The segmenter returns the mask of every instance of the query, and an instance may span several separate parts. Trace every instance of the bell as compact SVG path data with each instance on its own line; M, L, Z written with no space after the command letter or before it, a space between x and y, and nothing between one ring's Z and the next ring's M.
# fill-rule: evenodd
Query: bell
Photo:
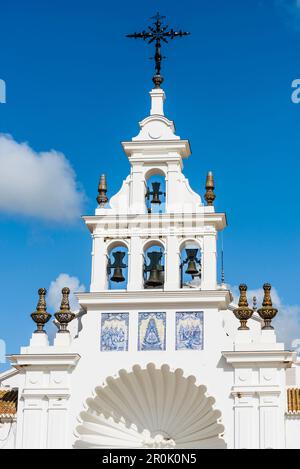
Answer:
M161 277L161 273L159 269L155 268L154 269L150 271L149 279L146 281L146 285L148 286L155 287L162 286L163 284Z
M114 258L114 263L109 265L109 269L113 268L114 270L113 274L110 280L113 282L120 283L126 280L123 274L122 269L127 267L127 265L123 263L123 260L126 254L127 253L120 251L118 251L113 253L112 254Z
M150 287L158 287L163 285L164 284L163 275L163 267L160 262L161 262L162 253L160 252L154 252L156 251L148 253L148 256L150 260L150 262L149 266L145 266L145 272L150 272L148 280L145 282L145 286Z
M195 276L199 275L199 269L197 269L196 261L196 257L198 252L198 249L186 249L187 261L188 265L185 273L191 275L191 276Z
M162 193L160 190L160 183L156 182L152 183L152 190L151 195L153 196L151 202L151 204L161 204L160 195L162 195Z
M117 266L114 270L113 275L110 280L113 282L119 283L125 281L125 277L123 275L122 268L118 267Z

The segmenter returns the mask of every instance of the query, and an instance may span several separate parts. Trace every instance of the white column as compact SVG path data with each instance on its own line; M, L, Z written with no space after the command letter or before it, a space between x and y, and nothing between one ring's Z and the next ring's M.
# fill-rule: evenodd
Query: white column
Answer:
M180 288L180 268L179 270L180 262L180 255L178 245L178 241L177 236L173 235L167 237L166 243L165 272L165 282L164 289L168 291L172 291L176 290Z
M69 353L56 353L54 348L52 353L18 355L10 356L10 360L14 366L21 370L23 381L19 389L19 402L17 420L17 436L16 449L27 449L66 448L68 444L69 426L70 418L68 406L68 401L71 394L71 374L80 358L79 354Z
M142 214L146 212L145 191L145 182L144 177L143 164L139 162L132 161L131 175L130 196L130 211L133 213Z
M140 237L136 234L131 237L130 246L128 256L128 281L127 290L132 291L139 290L143 289L143 269L144 261L142 249L142 241Z
M169 213L169 212L180 213L182 212L183 201L182 192L182 184L179 183L179 179L181 172L180 164L177 160L176 162L172 162L168 163L167 173L166 180L166 212ZM178 157L177 153L174 155Z
M103 236L95 234L93 237L92 263L92 274L90 290L92 292L94 292L108 289L107 288L107 257L105 241Z
M215 290L217 283L217 264L216 241L216 234L205 234L203 238L202 264L202 277L201 290Z
M260 449L279 449L284 447L284 424L285 426L284 417L284 411L283 411L280 419L280 412L279 399L280 391L275 392L269 391L261 391L259 394L259 423L260 445Z
M257 407L255 399L252 392L245 392L239 393L233 392L235 401L234 408L234 449L254 449L258 448L258 436L257 432L258 428L257 415Z
M164 91L160 88L156 89L152 89L150 93L149 92L151 99L151 106L150 115L164 115L163 105L166 98Z

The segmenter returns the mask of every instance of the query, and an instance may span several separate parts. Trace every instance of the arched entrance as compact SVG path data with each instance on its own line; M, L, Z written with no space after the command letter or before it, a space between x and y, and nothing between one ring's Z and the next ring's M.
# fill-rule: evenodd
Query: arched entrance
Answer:
M80 414L81 423L77 428L78 438L74 446L78 448L193 448L203 449L210 448L226 448L226 443L220 435L224 432L224 427L220 423L221 412L212 408L215 401L213 397L206 397L206 386L197 386L195 376L185 378L181 369L171 371L168 365L164 365L157 369L151 362L144 370L138 365L133 366L132 371L120 370L118 378L109 377L103 387L97 387L95 391L95 397L87 400L87 410Z

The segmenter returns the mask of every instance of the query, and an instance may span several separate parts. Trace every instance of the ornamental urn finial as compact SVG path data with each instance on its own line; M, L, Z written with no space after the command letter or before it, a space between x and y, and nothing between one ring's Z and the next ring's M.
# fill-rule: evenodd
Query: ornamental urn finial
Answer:
M272 288L270 284L267 283L263 285L264 293L264 297L263 301L262 306L258 311L259 316L264 320L264 325L262 329L265 330L273 330L274 328L271 324L273 318L277 315L278 311L278 309L274 308L272 303L271 294L271 288Z
M72 321L74 319L75 315L75 314L71 312L69 302L69 298L70 290L67 286L62 289L62 299L60 309L59 311L55 313L55 317L59 324L59 328L58 333L69 333L68 329L67 328L68 323Z
M100 207L103 209L108 201L108 198L106 194L107 192L107 186L106 175L104 174L103 173L100 177L98 188L98 191L99 195L97 197L97 201Z
M240 321L241 325L238 329L239 330L249 330L249 327L247 325L247 321L252 317L253 313L253 309L249 308L248 303L247 296L247 292L246 294L248 287L244 284L239 285L240 295L238 306L238 308L233 311L237 319Z
M43 329L45 324L50 320L51 314L47 313L46 308L46 302L45 297L47 292L45 288L41 288L38 290L39 300L37 304L36 311L31 314L31 317L36 324L37 324L37 329L33 332L36 333L46 333Z
M213 206L216 196L214 192L215 187L214 183L214 179L213 174L210 170L207 175L205 189L206 187L206 192L204 197L206 201L208 206Z

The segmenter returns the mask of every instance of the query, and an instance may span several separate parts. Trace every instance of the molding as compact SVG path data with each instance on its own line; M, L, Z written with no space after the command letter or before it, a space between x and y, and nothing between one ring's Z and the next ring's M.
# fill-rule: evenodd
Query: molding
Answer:
M242 386L234 385L232 388L231 395L236 396L234 397L239 397L239 394L242 394L243 397L248 396L253 396L254 394L261 395L273 395L279 396L282 392L282 390L279 385L271 385L269 386L256 384L258 385L254 385L248 386L250 385Z
M34 398L42 398L46 396L50 398L59 398L61 397L66 398L70 398L71 394L70 392L70 388L51 388L47 387L43 388L41 387L37 387L39 388L24 388L22 391L21 398L27 398L25 399Z
M120 142L126 155L130 158L132 154L136 153L140 154L143 153L143 158L137 155L137 159L147 163L147 156L155 156L155 152L163 152L165 156L164 156L163 160L166 161L168 152L177 152L183 158L187 158L191 155L191 150L190 145L188 140L180 140L176 139L172 140L137 140ZM160 156L160 161L162 159Z
M228 363L234 365L232 366L238 365L251 364L255 366L259 366L261 364L278 364L286 366L284 367L289 367L295 362L296 356L296 352L294 352L283 350L258 350L254 351L223 351L222 354Z
M0 385L2 385L2 382L6 380L19 374L19 371L14 368L11 368L5 371L0 374Z
M56 353L42 354L29 354L7 355L8 359L11 363L17 370L21 370L23 367L32 366L50 366L48 367L57 366L63 366L69 368L75 367L77 363L81 357L79 354L71 353L62 353L58 354Z
M92 309L101 310L109 306L109 310L124 308L139 308L143 306L158 308L165 307L171 307L180 309L196 307L207 308L216 308L222 310L227 309L231 299L229 290L202 290L191 289L187 290L170 291L162 290L119 291L109 290L99 292L81 293L75 293L81 306L86 309Z
M145 235L144 230L149 238L149 221L151 221L151 229L153 230L156 226L160 231L164 228L167 230L166 235L173 230L177 223L181 223L184 221L185 226L181 228L176 227L176 234L186 229L189 233L195 231L195 222L197 222L197 228L196 232L197 236L215 235L215 230L223 230L227 225L226 213L207 212L204 206L200 206L197 211L190 213L181 213L173 212L161 214L133 214L129 213L123 214L115 214L103 213L103 215L91 215L82 217L91 232L96 228L100 228L105 226L105 230L96 234L105 237L107 236L107 231L111 225L115 234L121 230L127 230L132 229L130 225L133 225L137 234ZM208 227L212 227L210 231L207 230ZM116 228L116 221L118 226Z

